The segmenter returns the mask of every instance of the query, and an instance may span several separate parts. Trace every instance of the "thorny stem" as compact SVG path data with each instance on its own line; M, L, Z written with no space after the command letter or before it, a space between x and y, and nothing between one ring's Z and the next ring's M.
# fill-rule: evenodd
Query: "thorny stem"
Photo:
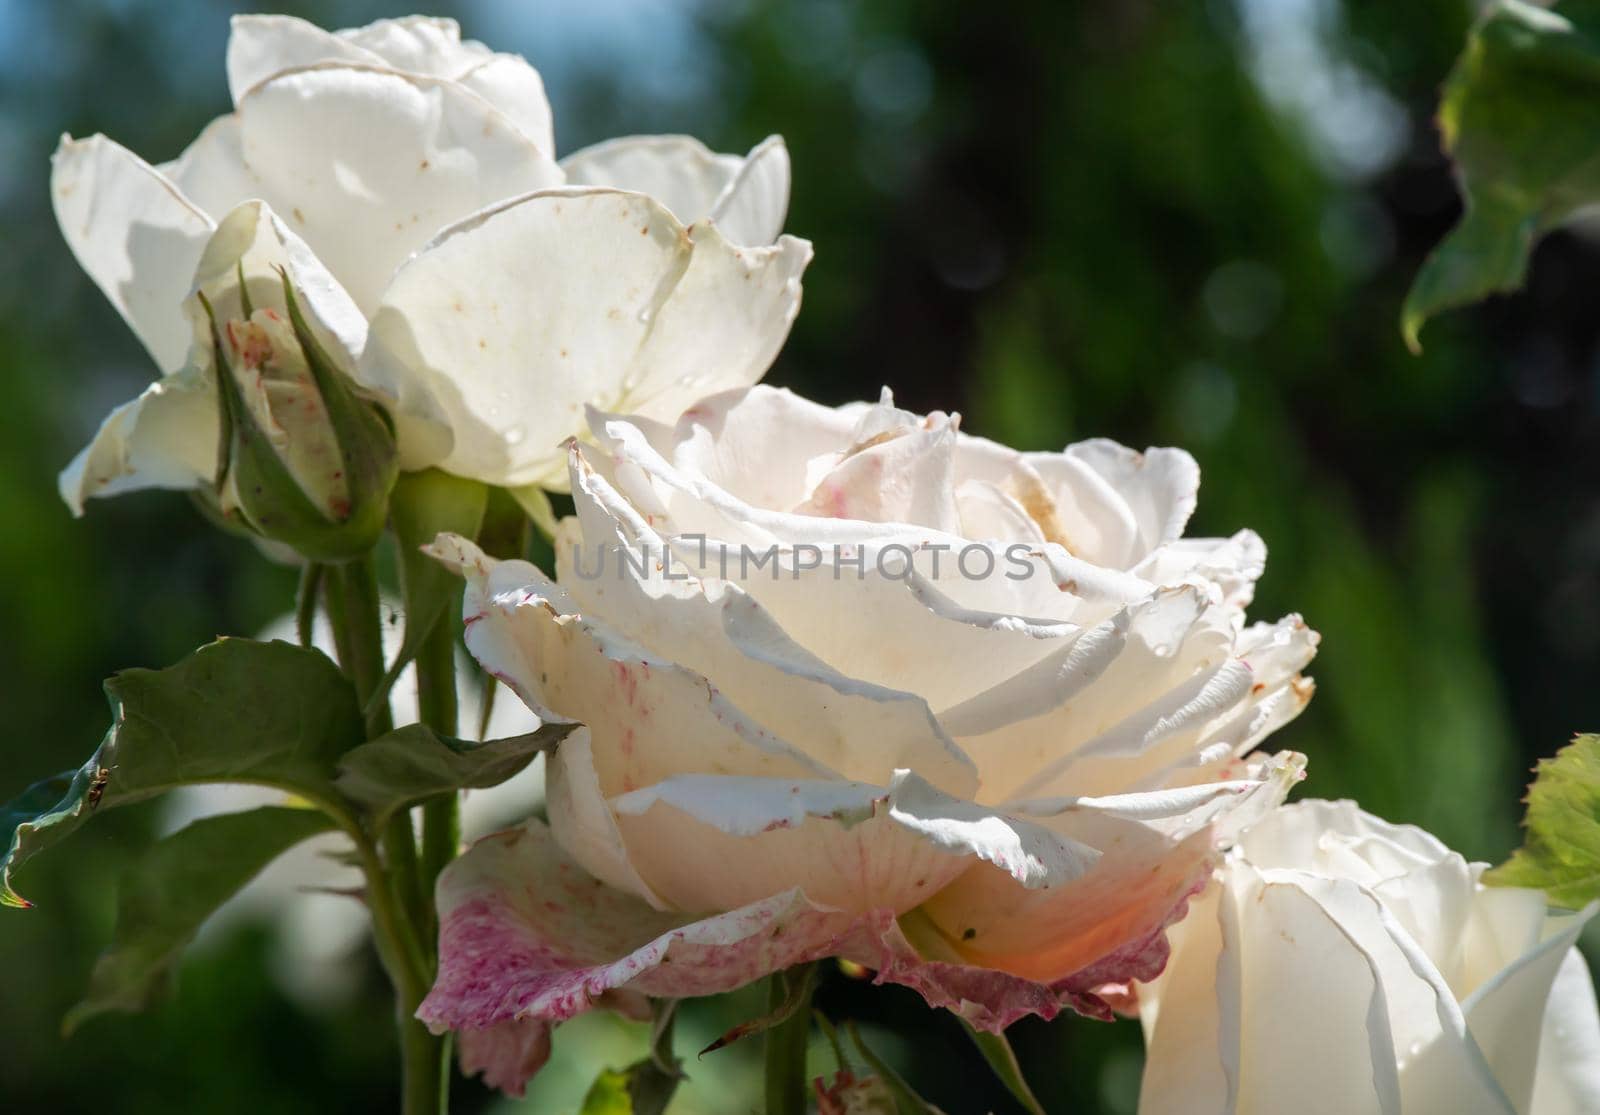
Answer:
M789 1017L765 1032L765 1082L767 1115L804 1115L808 1102L805 1060L811 1013L808 1002L801 1002ZM807 979L806 966L802 965L772 975L769 979L769 1010L780 1012L792 998L792 981Z
M454 627L441 615L419 648L416 659L419 716L422 723L442 735L454 735L457 729L458 709L456 684ZM430 899L440 872L458 852L460 838L459 795L451 794L427 802L423 808L423 834L420 881L424 899ZM430 931L435 928L431 900L425 904L430 914Z
M435 1115L445 1110L444 1045L413 1017L432 980L434 961L422 935L429 918L421 884L416 844L409 813L400 810L384 832L381 858L376 845L364 833L357 842L367 880L367 894L379 950L396 991L397 1015L403 1062L403 1115ZM330 617L334 623L341 662L352 681L360 706L365 709L366 736L373 739L390 731L394 723L387 699L373 699L384 676L380 604L371 556L330 568L327 586Z

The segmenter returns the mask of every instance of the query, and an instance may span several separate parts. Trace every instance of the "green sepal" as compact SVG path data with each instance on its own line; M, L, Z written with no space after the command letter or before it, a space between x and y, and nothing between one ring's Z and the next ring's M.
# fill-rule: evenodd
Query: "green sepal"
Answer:
M0 811L9 847L0 859L0 904L22 907L29 905L11 886L11 876L26 860L72 833L98 810L140 801L180 786L224 781L271 786L295 794L352 825L350 810L333 785L338 757L364 740L362 719L353 690L337 666L319 651L286 643L225 638L201 648L173 666L161 670L133 669L114 675L105 685L114 723L96 752L77 772L42 781Z
M1401 326L1407 345L1418 352L1422 326L1436 313L1521 287L1537 239L1568 220L1579 209L1600 201L1600 43L1593 5L1567 4L1557 13L1517 0L1496 0L1477 22L1444 88L1438 118L1446 152L1453 158L1466 205L1462 219L1424 263L1404 303Z
M398 729L350 750L339 760L336 787L347 800L360 809L372 831L380 831L397 810L413 806L433 797L466 789L480 789L500 784L523 770L539 753L553 749L577 725L548 723L532 733L484 742L465 741L439 735L425 725L417 724Z
M866 1045L853 1022L845 1022L844 1027L859 1055L876 1076L882 1080L892 1095L896 1109L902 1115L946 1115L941 1109L921 1097L900 1074Z
M242 812L202 818L153 845L120 883L113 942L96 962L85 998L68 1012L62 1026L67 1034L86 1020L109 1011L140 1011L168 992L179 957L206 919L278 856L304 840L332 829L333 823L325 814L305 808L270 806Z
M1485 873L1483 881L1493 885L1527 887L1543 890L1552 904L1577 911L1600 897L1600 734L1580 735L1553 757L1540 762L1528 792L1524 843L1506 863Z
M531 484L512 488L505 489L506 494L519 506L527 517L546 539L553 542L557 527L558 520L547 491L541 485Z
M388 514L388 502L399 475L395 430L385 410L357 393L355 384L339 370L308 325L286 271L280 271L288 316L325 406L343 457L351 510L335 540L335 551L348 559L366 554L381 536ZM306 550L301 551L317 560L339 560Z
M1016 1055L1004 1034L995 1034L978 1030L962 1018L963 1026L1000 1081L1029 1115L1045 1115L1043 1107L1026 1082Z

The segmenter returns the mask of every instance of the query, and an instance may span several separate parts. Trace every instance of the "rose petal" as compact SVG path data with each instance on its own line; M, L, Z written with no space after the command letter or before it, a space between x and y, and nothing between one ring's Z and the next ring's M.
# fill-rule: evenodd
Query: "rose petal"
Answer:
M80 141L64 136L52 160L51 192L57 218L66 241L81 265L131 327L164 373L173 373L183 366L193 337L181 309L213 222L160 172L119 145L100 135Z
M984 867L972 868L923 907L953 955L963 962L1045 982L1056 982L1088 969L1099 969L1099 983L1152 978L1166 961L1163 929L1181 915L1187 898L1204 884L1211 867L1211 838L1205 831L1176 843L1150 826L1111 815L1086 811L1063 814L1051 826L1061 835L1102 852L1100 860L1081 879L1047 891L1028 891L1003 874Z
M790 160L783 138L775 135L766 138L747 154L741 167L716 200L709 215L730 241L741 244L759 245L775 242L782 232L788 207L790 186Z
M1214 787L1211 794L1180 793L1165 799L1144 796L1026 803L1026 815L1063 837L1101 851L1100 859L1080 878L1058 887L1030 892L994 871L971 870L925 905L925 911L953 954L966 962L1009 971L1028 978L1057 982L1088 971L1105 983L1152 979L1166 960L1165 927L1182 916L1185 903L1209 878L1219 832L1253 819L1283 800L1302 773L1304 759L1286 752L1249 769L1242 784Z
M855 925L855 917L817 908L796 893L779 894L749 907L697 921L656 911L637 899L603 886L569 861L541 823L533 819L520 827L483 839L448 868L440 878L437 898L441 921L439 976L417 1013L432 1029L481 1029L522 1017L558 1022L594 1007L602 995L619 987L656 996L684 997L730 991L774 970L831 953L837 937Z
M444 871L436 894L441 923L439 976L416 1014L435 1031L486 1032L512 1023L518 1028L491 1034L473 1063L492 1069L497 1085L508 1088L528 1051L537 1052L539 1025L559 1022L590 1009L614 1004L617 992L676 998L723 993L793 964L841 955L875 970L877 981L914 987L932 1006L952 1009L980 1028L996 1032L1029 1013L1052 1018L1066 1005L1104 1013L1104 1004L1070 979L1052 987L1002 972L921 957L887 911L847 914L817 906L793 890L700 921L658 912L639 900L601 885L568 860L542 823L536 820L479 842ZM1094 971L1081 973L1083 980L1105 982Z
M963 859L987 861L1031 889L1060 885L1084 874L1099 853L1036 824L942 794L906 770L885 787L850 782L756 779L709 775L681 775L611 801L632 861L657 890L683 909L727 909L757 901L777 889L798 888L819 904L860 912L886 908L898 914L916 905L964 870ZM703 870L706 863L718 864L714 873Z
M215 478L218 435L218 403L213 380L195 369L185 369L151 384L137 398L119 406L105 419L92 440L60 474L58 485L61 496L75 515L82 515L86 499L151 488L185 490L211 483Z
M264 185L247 164L243 153L239 118L235 113L214 118L176 159L161 165L158 169L166 176L197 206L214 219L219 219L244 201L261 196L266 192Z
M604 186L644 193L663 203L686 225L711 217L731 243L745 245L773 244L782 230L789 194L789 159L781 137L770 137L743 157L713 153L693 137L678 135L620 137L579 150L563 159L561 165L571 184Z
M1543 941L1462 1000L1461 1007L1472 1036L1495 1079L1518 1110L1531 1110L1536 1074L1544 1051L1528 1037L1541 1029L1554 983L1566 956L1571 953L1582 929L1594 918L1600 904L1591 904L1586 910L1574 915L1557 915L1550 919Z
M787 238L772 248L734 250L711 229L685 229L664 207L644 196L598 189L542 192L489 210L448 230L399 272L374 320L365 373L407 411L440 424L455 434L440 467L497 484L558 483L566 468L558 443L582 429L585 402L677 411L699 390L750 382L764 372L786 334L799 300L798 276L809 256L809 245Z
M334 34L298 17L270 14L240 14L232 16L226 54L226 69L230 94L236 106L254 86L284 71L320 62L335 61L383 67L391 62L381 55L360 45L348 36Z
M1600 1008L1597 1004L1593 979L1579 950L1567 951L1554 982L1545 1010L1540 1041L1540 1053L1531 1110L1541 1115L1575 1115L1600 1110Z
M283 305L283 277L286 273L310 330L339 370L348 375L355 371L356 357L365 345L367 321L343 287L284 220L263 201L246 201L222 218L195 268L194 287L205 293L220 323L244 316L238 281L242 273L255 307ZM198 299L190 299L184 306L197 337L209 337L209 319ZM196 362L210 364L211 344L197 344Z
M1219 973L1216 959L1222 954L1222 929L1219 910L1223 887L1213 886L1191 901L1186 915L1169 934L1171 951L1168 966L1155 985L1159 993L1139 991L1140 1017L1147 1049L1138 1102L1141 1115L1162 1115L1179 1112L1216 1115L1232 1110L1229 1101L1231 1085L1226 1075L1221 1044L1221 1013L1216 984Z
M546 758L546 804L550 827L556 839L584 869L609 886L644 900L657 910L673 908L641 878L629 855L610 802L600 787L587 727L579 726Z
M1164 585L1195 584L1209 587L1213 601L1242 611L1253 599L1254 585L1265 570L1266 548L1259 536L1251 530L1243 530L1228 538L1180 538L1157 547L1132 568L1136 574L1151 582Z
M1123 610L1078 640L1069 642L1031 668L941 714L944 725L978 763L987 792L1001 797L1112 792L1130 785L1124 770L1108 780L1096 755L1136 754L1201 718L1211 718L1230 702L1249 693L1249 672L1230 658L1232 632L1225 612L1206 605L1196 589L1163 590Z
M606 794L622 793L675 775L711 769L746 775L784 778L835 777L835 773L750 720L700 674L647 653L603 624L576 613L569 596L528 562L492 562L469 541L442 534L428 552L465 575L466 644L484 668L509 685L537 714L587 724L601 787Z
M250 194L267 200L311 246L365 312L373 311L397 266L445 226L500 199L559 183L560 170L508 117L477 95L450 81L373 68L320 63L275 75L246 93L238 107L240 155L256 188Z
M804 650L753 599L724 581L693 577L666 554L666 545L602 476L589 467L583 454L574 448L571 481L580 532L563 531L556 558L559 579L587 616L623 626L643 647L711 679L732 703L767 729L847 779L885 782L897 768L910 768L951 793L969 795L976 785L976 770L944 732L921 697L842 675Z
M462 1030L457 1041L460 1070L464 1076L481 1075L484 1084L513 1097L522 1097L526 1084L550 1058L552 1024L540 1019L529 1018L503 1022L486 1028Z
M1119 568L1128 568L1160 546L1179 538L1196 504L1199 481L1199 468L1187 451L1157 447L1141 453L1106 439L1092 439L1069 446L1063 454L1025 454L1025 458L1048 483L1076 554Z

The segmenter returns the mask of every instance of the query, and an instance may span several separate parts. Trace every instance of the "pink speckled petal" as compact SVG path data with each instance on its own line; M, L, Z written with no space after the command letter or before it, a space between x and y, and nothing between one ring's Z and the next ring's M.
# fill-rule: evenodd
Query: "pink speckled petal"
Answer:
M787 966L827 957L845 957L875 970L877 982L902 984L918 991L932 1006L952 1009L980 1028L995 1032L1032 1013L1051 1019L1065 1007L1107 1018L1110 1011L1093 992L1114 974L1101 963L1050 984L957 961L925 959L888 910L851 914L815 905L795 889L728 912L694 920L654 910L642 901L598 882L567 857L542 823L535 820L479 842L441 876L437 897L441 917L440 968L435 985L417 1014L435 1032L462 1031L463 1067L513 1095L541 1061L544 1028L591 1009L637 1005L638 996L689 997L727 992ZM1140 963L1116 965L1116 974L1158 971L1165 958L1164 941L1136 941Z
M467 1076L480 1075L486 1085L516 1097L524 1095L526 1084L550 1058L552 1024L540 1019L527 1018L501 1023L484 1029L463 1031L458 1038L458 1054L461 1072Z
M553 1024L543 1019L530 1017L500 1023L481 1030L463 1030L457 1040L458 1057L463 1075L481 1075L484 1083L514 1097L522 1097L527 1083L550 1058ZM634 1021L648 1021L651 1015L648 997L627 991L615 991L600 996L595 1003L596 1008L605 1008Z

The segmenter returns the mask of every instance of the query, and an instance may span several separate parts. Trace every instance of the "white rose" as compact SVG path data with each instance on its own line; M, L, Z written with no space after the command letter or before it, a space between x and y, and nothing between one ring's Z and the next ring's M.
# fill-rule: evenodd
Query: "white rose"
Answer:
M536 1052L545 1026L589 1007L606 990L682 995L720 991L801 959L843 954L990 1029L1066 1006L1107 1016L1097 989L1160 971L1165 929L1210 875L1215 838L1278 800L1301 771L1299 756L1246 760L1258 742L1304 707L1315 637L1297 618L1245 627L1242 612L1265 556L1259 538L1181 539L1199 485L1196 464L1181 450L1132 451L1102 440L1026 455L959 433L956 416L909 414L884 401L831 409L761 386L703 399L673 424L595 415L596 449L573 446L570 482L577 510L557 536L558 582L524 562L493 562L463 540L442 536L435 552L467 574L467 647L542 716L584 723L548 760L550 831L536 822L476 845L441 883L441 977L421 1014L434 1026L466 1029L464 1053L496 1083L517 1087L526 1066L497 1027L517 1023Z
M337 327L352 374L397 410L404 467L438 466L493 483L515 485L562 473L559 441L581 429L583 403L678 409L710 388L753 383L765 370L794 317L809 244L779 235L788 198L788 155L775 137L742 158L713 154L685 137L635 137L588 149L557 165L542 82L526 61L460 38L455 22L416 17L331 33L289 16L241 16L234 19L227 66L235 110L211 123L177 160L155 167L103 136L63 141L55 156L52 192L59 223L74 254L149 350L163 378L112 414L59 481L63 497L76 513L90 497L149 487L205 488L216 475L216 413L208 339L186 305L215 231L247 203L266 216L283 253L313 265L329 301L354 313ZM363 362L368 320L376 314L382 344ZM494 248L518 258L514 276L499 274Z
M1600 1110L1600 1019L1588 970L1572 943L1596 909L1574 914L1549 910L1540 891L1481 885L1482 864L1471 864L1419 829L1388 824L1347 802L1305 801L1281 809L1251 829L1227 859L1218 880L1169 933L1173 950L1165 974L1138 993L1149 1052L1139 1110L1144 1115L1276 1115L1281 1112L1392 1115L1572 1115Z

